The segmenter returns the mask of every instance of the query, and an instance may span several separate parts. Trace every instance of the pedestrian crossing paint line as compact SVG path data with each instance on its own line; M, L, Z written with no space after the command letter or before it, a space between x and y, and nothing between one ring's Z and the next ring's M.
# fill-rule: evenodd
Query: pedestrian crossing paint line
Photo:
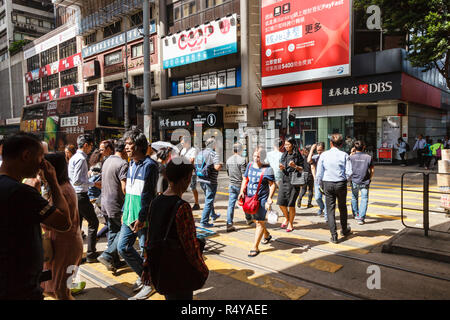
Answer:
M288 298L292 300L299 300L308 293L310 289L298 286L278 278L265 275L257 271L238 267L210 257L209 255L205 261L210 271L211 271L230 277L234 279L251 285Z
M320 248L323 247L337 251L346 251L353 252L355 253L364 255L369 253L370 251L364 249L351 246L340 243L336 244L328 242L320 244L316 247ZM282 232L273 230L269 233L276 236L281 238L285 238L289 240L312 241L318 242L317 241L319 240L316 239L304 236L299 236L291 233L288 237L286 234L286 232ZM326 235L330 235L329 230ZM323 242L325 241L320 241Z
M309 262L309 266L319 270L331 273L334 273L341 269L344 266L339 264L338 264L320 259L317 259L310 263Z

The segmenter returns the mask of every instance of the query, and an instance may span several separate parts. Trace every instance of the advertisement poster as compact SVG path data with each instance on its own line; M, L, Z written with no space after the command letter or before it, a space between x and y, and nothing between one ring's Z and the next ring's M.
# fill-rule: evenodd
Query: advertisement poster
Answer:
M218 80L218 89L222 89L226 88L227 84L226 77L227 73L224 69L224 71L219 71L217 76Z
M203 24L197 27L163 38L163 68L167 69L219 57L237 52L237 14L225 17L219 20L214 20L207 24Z
M212 72L210 73L209 74L209 90L216 90L217 88L217 74L216 72Z
M227 70L227 87L235 87L236 85L236 69L234 68Z
M178 80L178 95L182 95L185 94L185 84L184 80L180 80L179 82Z
M208 91L209 75L207 74L202 74L201 77L201 91Z
M200 82L200 76L198 75L196 75L192 77L192 82L193 92L195 92L193 93L200 92L201 85Z
M185 80L185 93L188 94L193 92L192 83L192 77L186 77Z
M306 0L302 1L286 0L262 0L261 16L262 70L262 86L265 87L316 80L326 78L350 75L350 68L351 42L350 38L351 22L351 0Z

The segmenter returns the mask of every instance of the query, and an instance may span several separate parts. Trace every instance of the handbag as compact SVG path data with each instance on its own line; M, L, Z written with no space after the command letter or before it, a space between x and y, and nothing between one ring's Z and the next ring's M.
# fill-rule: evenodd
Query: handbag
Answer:
M147 253L150 270L151 281L156 291L162 294L169 294L179 292L192 291L202 288L207 278L207 276L193 266L186 257L186 254L178 239L172 239L168 237L178 209L184 200L180 200L175 204L167 230L163 239L149 244Z
M304 171L300 172L296 171L290 174L290 181L291 185L296 186L302 186L306 184L308 180L309 176L309 173Z
M52 261L54 253L53 249L52 242L49 231L45 231L42 237L43 256L44 262L48 262L47 263Z
M259 209L260 203L258 196L259 189L263 179L264 175L265 167L262 171L258 185L257 189L255 193L256 194L251 197L245 195L245 198L243 206L243 211L248 214L252 215L257 213Z

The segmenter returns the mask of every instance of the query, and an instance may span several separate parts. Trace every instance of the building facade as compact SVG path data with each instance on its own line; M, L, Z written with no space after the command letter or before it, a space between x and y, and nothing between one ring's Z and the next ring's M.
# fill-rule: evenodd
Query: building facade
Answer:
M365 21L371 16L365 12L347 12L347 21L334 26L334 21L324 18L350 2L341 0L328 7L320 5L309 8L281 5L274 1L266 1L267 7L262 10L261 25L266 41L262 50L264 55L263 89L262 107L265 111L265 124L270 128L279 128L281 136L293 135L301 147L322 141L329 145L329 136L334 133L341 133L345 138L360 139L366 142L368 152L380 162L389 162L398 157L396 145L400 136L413 147L418 133L435 140L448 134L448 89L442 76L435 68L425 72L419 68L413 68L406 58L406 53L401 41L405 35L383 33L379 30L369 29L370 24ZM300 56L306 48L313 48L318 44L323 44L328 65L324 64L323 54L310 49L311 59L291 59ZM299 34L288 41L278 35L292 34L290 26ZM280 48L291 55L274 56L274 51ZM332 56L347 57L348 61L343 65ZM339 38L330 40L333 33L340 32ZM288 121L288 108L294 120ZM345 13L338 17L345 20ZM289 48L282 47L290 42ZM346 23L347 31L342 30ZM295 42L297 36L301 43ZM325 66L320 70L320 63ZM410 157L415 157L411 151Z
M0 109L0 135L5 135L17 131L19 125L24 93L23 78L24 70L22 69L23 61L23 53L21 49L23 45L48 33L55 27L53 6L51 1L42 1L0 0L0 80L0 93L3 103Z

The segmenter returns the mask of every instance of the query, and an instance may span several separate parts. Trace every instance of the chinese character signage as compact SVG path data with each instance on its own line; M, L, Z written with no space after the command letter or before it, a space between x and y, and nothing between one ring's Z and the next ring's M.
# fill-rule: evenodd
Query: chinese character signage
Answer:
M288 0L262 0L261 19L262 50L261 54L262 60L262 83L264 87L309 81L333 77L350 75L350 56L351 4L351 0L304 0L300 1Z
M37 94L28 96L26 98L26 104L28 105L37 103L42 102L50 101L61 98L73 96L78 95L83 93L83 85L80 83L70 85L66 86L60 88L54 89Z
M230 54L237 52L237 14L217 20L213 21L174 35L163 38L163 67L166 69L197 62Z
M375 102L380 100L401 99L402 95L401 86L401 73L393 74L359 78L349 78L335 79L323 81L323 104L339 104L359 102Z
M185 128L189 128L191 125L191 116L186 114L184 115L160 116L159 119L159 127L161 130L168 129Z
M223 108L223 119L224 123L238 123L247 122L247 107L245 106L227 106Z
M120 34L104 40L95 44L89 46L83 49L82 50L82 56L84 59L86 58L125 44L125 32ZM143 37L143 27L137 28L127 31L127 41L130 42ZM156 33L156 21L152 20L150 24L150 34Z
M81 65L81 52L73 55L42 67L34 70L25 74L25 81L30 82L38 79L43 77L52 75Z

